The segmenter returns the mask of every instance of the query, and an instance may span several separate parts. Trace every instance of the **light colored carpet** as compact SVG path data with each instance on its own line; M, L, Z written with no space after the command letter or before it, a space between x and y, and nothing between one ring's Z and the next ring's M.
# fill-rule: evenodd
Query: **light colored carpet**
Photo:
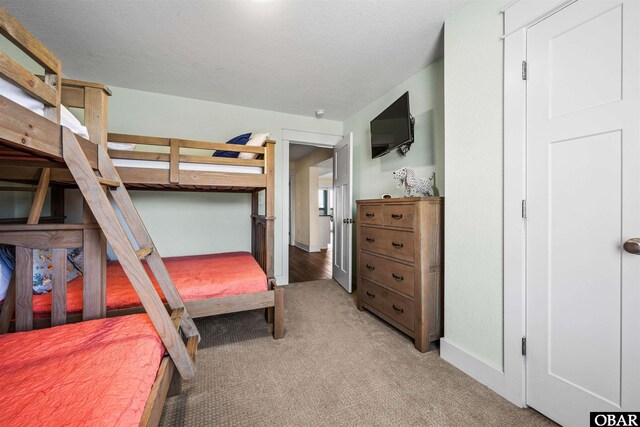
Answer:
M415 350L411 339L387 325L371 314L357 311L353 298L331 280L291 284L286 289L286 337L275 342L268 333L262 310L215 317L196 321L202 337L197 359L197 379L183 383L182 394L167 399L161 423L166 426L248 426L268 424L286 426L336 426L341 425L386 426L421 425L432 426L496 426L553 425L550 421L534 411L520 409L441 359L437 351L422 354Z

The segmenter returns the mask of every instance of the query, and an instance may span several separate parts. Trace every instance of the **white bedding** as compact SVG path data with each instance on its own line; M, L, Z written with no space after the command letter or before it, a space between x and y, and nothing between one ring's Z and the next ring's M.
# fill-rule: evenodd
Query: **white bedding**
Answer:
M1 77L0 78L0 95L1 95L32 111L41 116L44 116L44 104L37 100L17 86ZM88 130L80 122L66 107L62 106L60 113L60 117L61 125L66 127L76 134L86 139L89 139Z
M218 165L213 164L179 162L179 170L190 171L228 172L233 173L262 174L263 172L262 167L252 166ZM131 159L111 159L116 167L143 168L151 169L170 170L170 163L165 161L133 160Z

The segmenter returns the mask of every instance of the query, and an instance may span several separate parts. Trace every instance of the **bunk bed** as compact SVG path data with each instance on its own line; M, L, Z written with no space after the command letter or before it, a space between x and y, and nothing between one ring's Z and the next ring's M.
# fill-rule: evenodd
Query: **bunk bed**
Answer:
M199 339L198 331L159 257L155 258L152 271L167 299L168 311L138 257L150 255L147 248L154 247L150 237L142 232L143 226L104 148L100 145L75 134L60 124L61 62L0 6L0 33L45 69L42 80L4 53L0 51L0 75L43 104L42 116L0 95L0 153L3 158L37 170L37 186L27 225L0 225L0 244L15 246L16 260L10 293L3 304L15 307L15 324L17 333L0 335L3 356L0 367L8 392L0 396L0 425L49 424L63 416L65 426L85 423L157 425L175 369L185 379L195 376L195 356ZM53 168L66 168L71 171L88 207L80 224L38 224ZM105 240L110 241L147 313L115 319L105 318ZM32 272L33 248L51 248L53 253L52 329L33 331ZM85 256L85 273L83 285L83 322L66 325L66 248L82 246ZM124 218L120 221L109 201L109 196L120 209ZM14 309L0 315L0 324L5 325ZM133 230L135 243L128 239L123 226ZM107 131L94 122L93 133Z
M85 122L92 140L106 149L120 179L128 189L138 190L193 191L248 193L252 194L251 215L251 257L239 256L233 261L241 263L236 266L223 263L227 254L208 254L209 265L205 270L209 275L209 280L199 280L197 286L191 286L198 278L189 276L188 269L172 268L169 273L178 285L190 315L195 318L265 308L266 319L275 340L284 337L284 289L276 284L274 272L274 205L275 141L267 139L263 146L246 146L172 138L106 133L109 90L104 84L66 79L61 80L61 104L71 108L83 109ZM106 316L114 316L141 312L140 303L116 264L110 264L106 271ZM33 167L33 160L28 161L0 150L0 180L19 182L38 182L39 170ZM75 187L76 183L73 175L64 165L50 162L44 165L50 168L49 181L53 188ZM80 320L79 312L82 305L82 278L70 284L68 293L69 323ZM48 327L50 320L51 295L34 296L35 328ZM248 154L237 158L211 157L211 153L218 150ZM135 148L130 151L109 149L112 144L127 144ZM238 274L229 280L220 280L239 268L253 274ZM176 261L193 262L193 259L164 259L169 266L176 266ZM264 191L264 212L260 212L260 193ZM55 206L63 205L58 196ZM263 285L248 286L253 283L263 283ZM0 316L6 315L4 306ZM56 218L65 214L57 212Z

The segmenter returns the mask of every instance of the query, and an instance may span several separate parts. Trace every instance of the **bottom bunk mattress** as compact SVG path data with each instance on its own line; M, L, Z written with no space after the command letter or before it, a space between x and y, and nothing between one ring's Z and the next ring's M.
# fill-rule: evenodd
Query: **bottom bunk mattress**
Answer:
M266 275L249 252L232 252L216 254L163 258L168 271L184 301L194 300L268 291ZM107 310L128 308L141 306L140 300L123 270L118 262L108 262L107 267ZM72 314L82 313L82 277L78 277L67 284L67 313ZM34 318L50 317L51 309L51 293L33 296ZM165 302L164 296L154 278L154 284ZM149 267L145 264L146 270L150 271Z
M157 374L165 349L151 322L146 314L126 316L96 320L33 331L10 334L0 336L0 346L2 353L0 368L4 393L0 393L0 426L87 425L102 425L107 426L138 425Z

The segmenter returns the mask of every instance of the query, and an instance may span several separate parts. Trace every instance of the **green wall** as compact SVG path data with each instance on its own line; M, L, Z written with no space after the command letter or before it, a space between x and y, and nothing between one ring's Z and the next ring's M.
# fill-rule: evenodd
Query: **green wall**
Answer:
M444 89L443 60L440 59L417 73L365 107L344 122L344 133L353 132L354 138L353 154L354 158L353 194L355 199L376 198L387 192L395 197L402 197L404 190L397 189L391 173L402 167L410 167L416 170L418 176L427 178L431 176L432 172L436 172L436 185L441 195L444 195ZM406 157L401 157L396 150L378 159L371 159L370 137L370 121L386 108L406 91L409 91L411 112L415 119L415 142Z
M468 2L445 22L445 178L447 186L445 209L445 337L447 341L481 360L501 369L503 364L503 176L503 45L500 38L503 31L503 18L499 10L507 4L506 0Z

